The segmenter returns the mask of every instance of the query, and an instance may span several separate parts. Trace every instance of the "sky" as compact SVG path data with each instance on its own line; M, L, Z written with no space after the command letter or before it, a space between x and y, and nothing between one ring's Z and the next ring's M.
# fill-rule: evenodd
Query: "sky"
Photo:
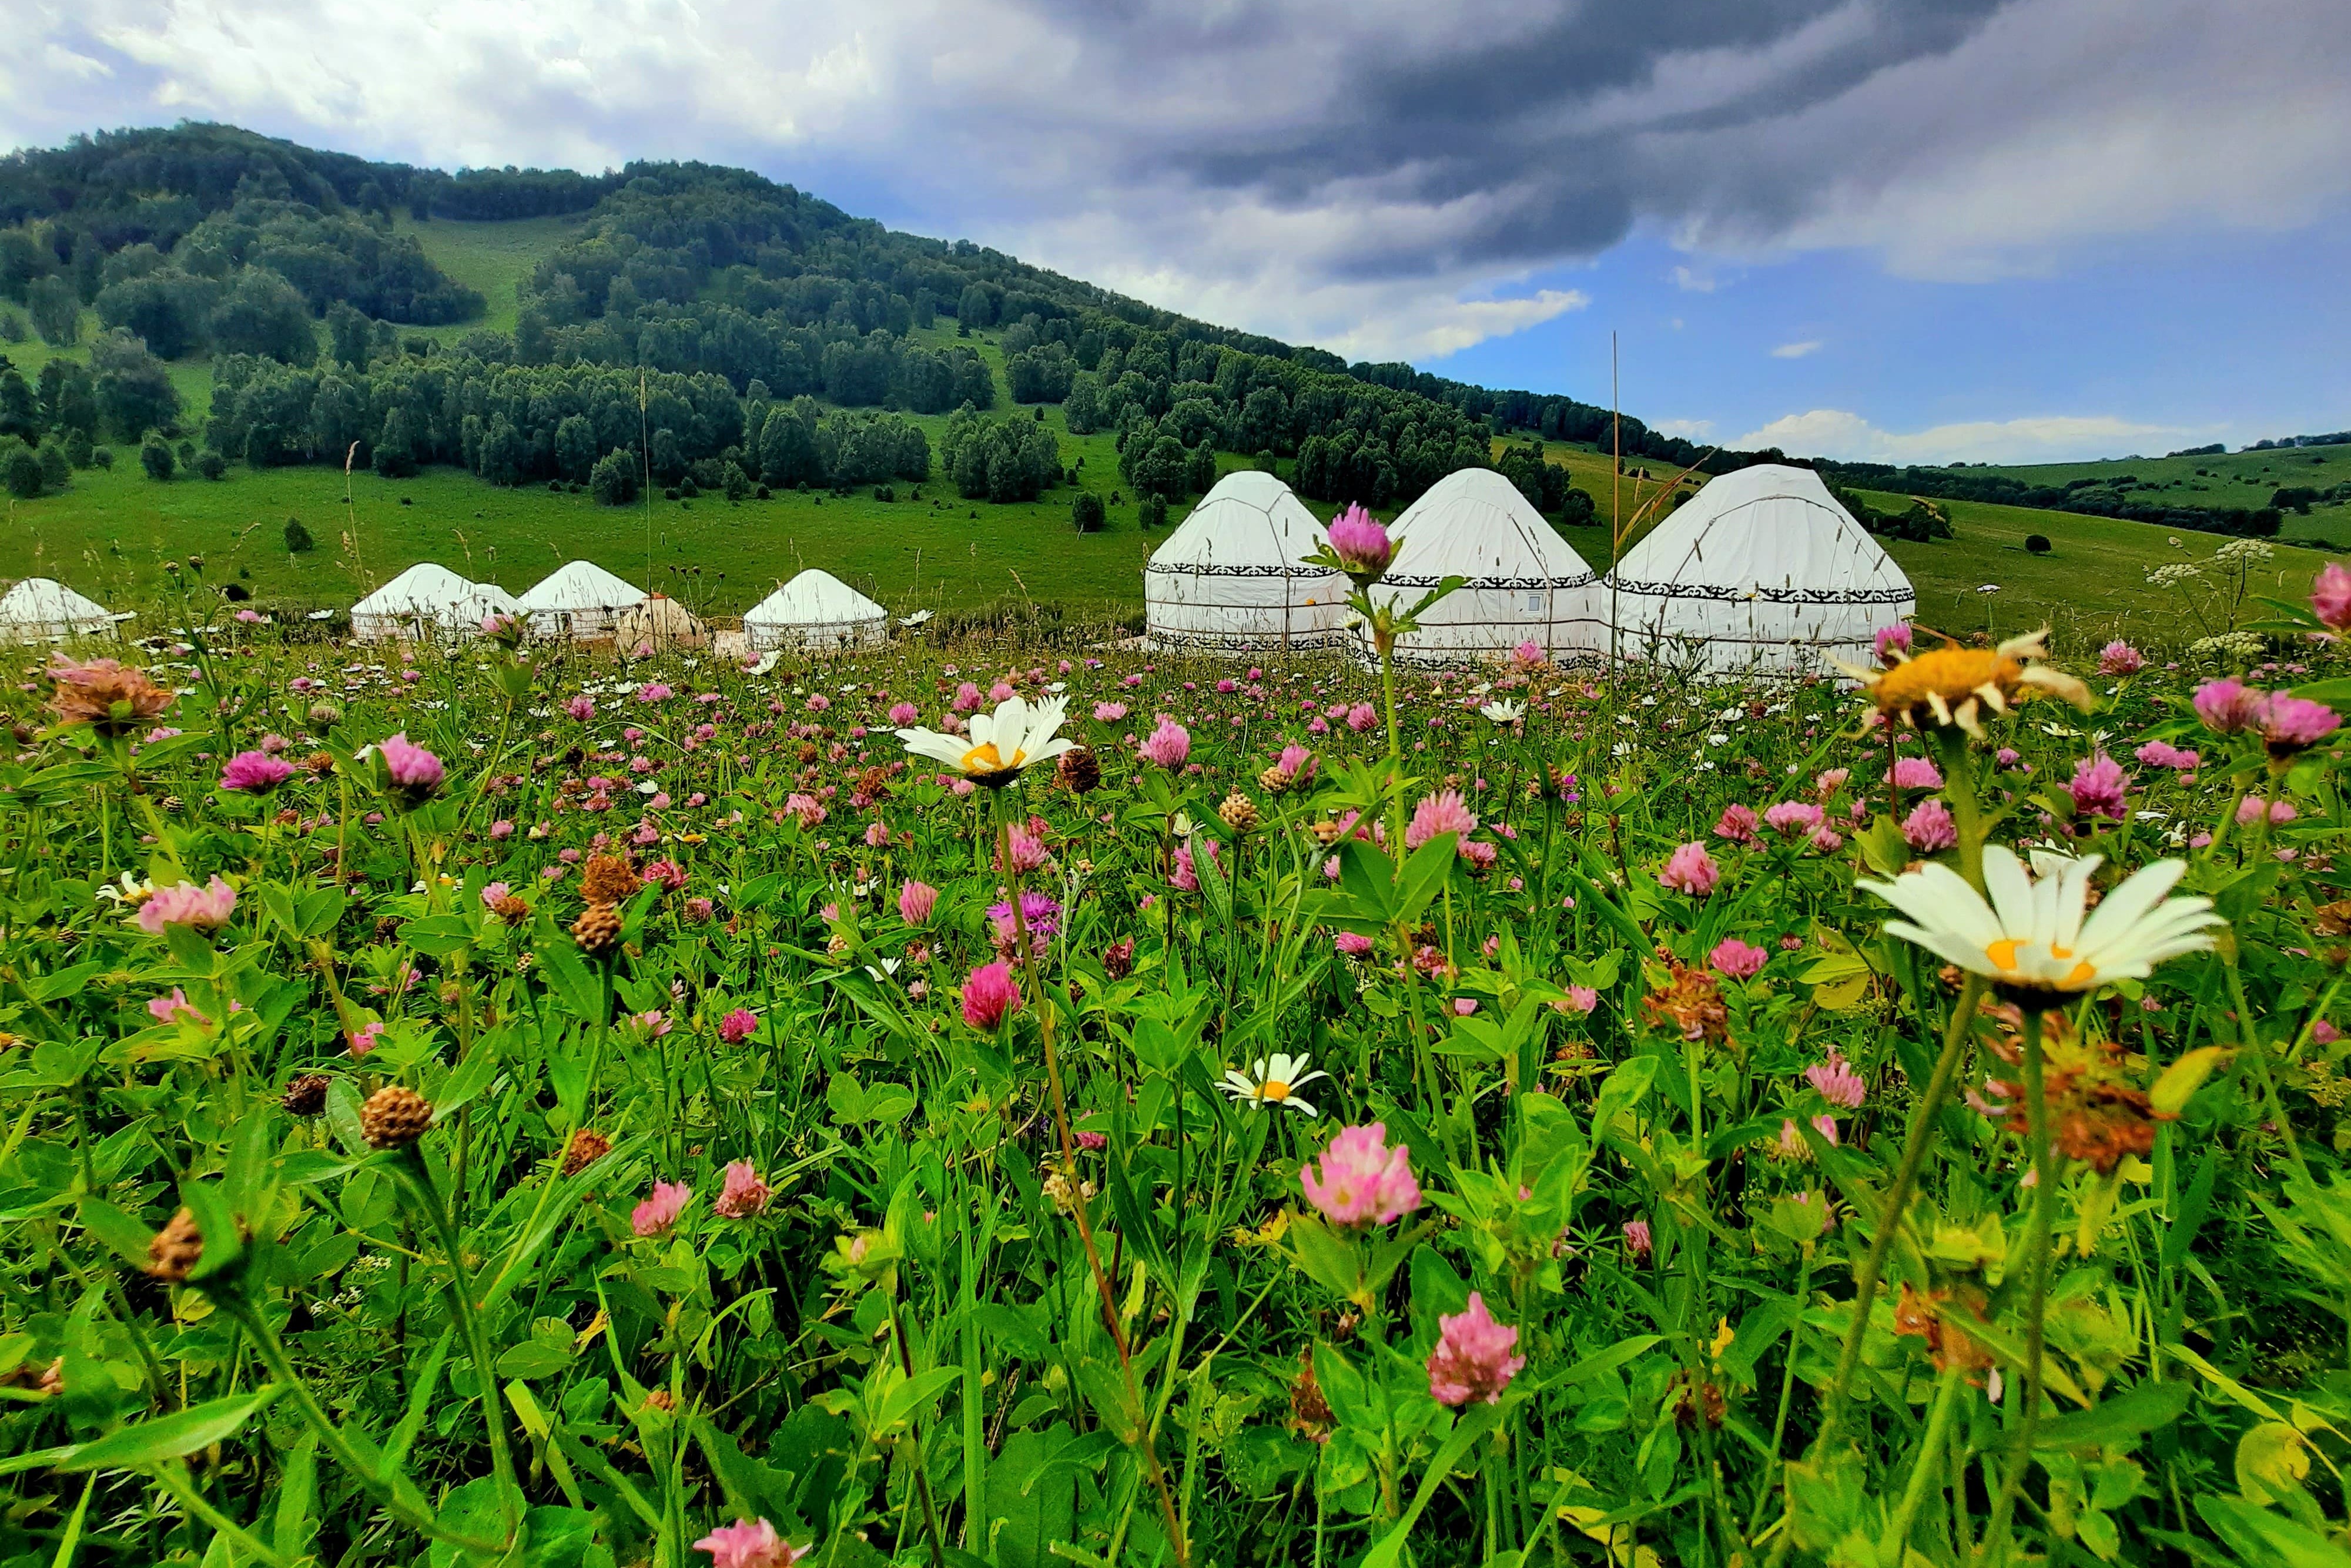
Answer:
M750 167L905 230L978 242L1205 319L1471 381L1608 401L1612 342L1625 410L1693 440L1855 460L2031 462L2130 455L2351 427L2351 28L2341 0L0 0L0 146L47 145L92 129L207 118L372 157L434 165L614 166L633 158L689 157Z

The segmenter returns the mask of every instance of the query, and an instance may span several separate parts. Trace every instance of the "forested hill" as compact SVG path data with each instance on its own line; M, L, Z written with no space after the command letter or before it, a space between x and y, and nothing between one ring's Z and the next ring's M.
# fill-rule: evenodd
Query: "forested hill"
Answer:
M69 349L93 313L104 334L82 359L51 355L35 378L0 369L0 436L19 435L46 466L6 460L20 495L103 437L202 439L204 469L356 459L394 477L425 464L461 464L493 483L591 484L622 500L631 472L672 486L847 486L927 476L935 455L967 497L1027 500L1064 478L1052 443L987 414L1002 402L1061 405L1069 433L1115 432L1122 476L1136 495L1178 502L1212 482L1219 450L1277 465L1309 498L1399 507L1455 468L1497 465L1559 521L1588 517L1591 505L1533 441L1494 457L1493 437L1516 434L1603 445L1614 436L1609 411L1569 397L1483 388L1393 364L1371 364L1180 316L977 246L903 234L747 170L643 162L601 174L507 168L443 172L306 148L226 125L111 131L0 158L0 321ZM512 330L403 336L402 326L457 327L484 316L485 298L434 265L416 225L563 217L522 281ZM1724 472L1781 453L1707 453L1625 417L1620 434L1628 459ZM183 409L165 364L208 357L210 407ZM1931 513L1885 519L1855 504L1870 526L1923 533ZM897 416L971 412L929 435ZM979 333L1002 355L1002 378L977 350Z

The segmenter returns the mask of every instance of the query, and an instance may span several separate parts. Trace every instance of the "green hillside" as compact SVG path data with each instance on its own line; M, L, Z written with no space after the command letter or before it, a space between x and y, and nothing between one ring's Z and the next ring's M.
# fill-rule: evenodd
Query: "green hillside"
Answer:
M2220 454L2160 457L2127 457L2086 463L2022 465L1970 465L1967 472L2003 476L2034 486L2095 486L2164 504L2255 508L2276 505L2277 491L2302 489L2335 493L2283 506L2282 538L2351 543L2351 444L2309 447L2281 447Z

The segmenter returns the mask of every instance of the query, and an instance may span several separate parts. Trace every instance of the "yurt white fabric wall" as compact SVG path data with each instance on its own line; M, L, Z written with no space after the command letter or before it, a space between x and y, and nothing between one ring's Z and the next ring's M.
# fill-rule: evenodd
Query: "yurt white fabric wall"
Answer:
M1346 580L1334 571L1301 563L1325 541L1322 526L1288 486L1271 474L1241 470L1221 479L1152 556L1144 573L1146 634L1155 643L1178 648L1245 653L1331 647L1344 640Z
M1622 559L1613 575L1617 656L1647 659L1712 674L1826 673L1828 655L1866 666L1873 655L1874 631L1915 612L1916 592L1905 573L1809 469L1761 464L1712 479ZM1608 581L1600 586L1603 611L1608 610Z
M467 608L479 591L476 585L437 563L424 562L412 566L354 604L351 613L352 636L357 641L421 640L448 636L478 625L478 614L469 616Z
M747 648L754 652L789 648L819 652L874 645L888 639L888 612L880 605L821 569L807 569L778 588L743 617Z
M1606 608L1597 576L1508 478L1489 469L1462 469L1441 479L1387 526L1397 545L1394 562L1372 595L1406 608L1447 577L1459 576L1467 581L1420 618L1419 630L1398 642L1398 657L1420 664L1471 662L1506 653L1531 641L1561 664L1591 664L1604 659L1608 646Z
M577 559L563 566L519 596L518 605L529 617L534 636L598 638L611 635L617 613L645 601L645 592L594 563Z
M115 618L104 607L52 579L37 578L18 580L0 599L0 643L57 641L74 636L99 634L111 631Z

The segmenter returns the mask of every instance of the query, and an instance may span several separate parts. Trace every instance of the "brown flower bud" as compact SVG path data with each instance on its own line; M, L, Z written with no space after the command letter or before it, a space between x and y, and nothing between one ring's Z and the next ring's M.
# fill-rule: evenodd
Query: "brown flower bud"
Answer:
M583 873L581 884L583 897L590 904L620 904L634 896L642 887L642 879L624 855L600 854L589 858Z
M432 1104L414 1091L394 1083L378 1090L363 1105L360 1117L362 1132L370 1146L378 1150L396 1150L413 1146L431 1126L434 1113Z
M1343 833L1341 825L1336 820L1324 820L1314 822L1311 830L1318 843L1327 847L1337 842Z
M331 1080L324 1073L307 1073L298 1076L290 1082L283 1096L282 1104L289 1113L300 1116L314 1116L323 1110Z
M1218 807L1218 816L1228 828L1238 834L1244 834L1256 831L1261 824L1261 819L1254 802L1237 791L1228 795Z
M1123 979L1131 975L1134 969L1134 944L1131 937L1122 939L1111 945L1102 955L1104 971L1113 979Z
M567 1177L579 1174L609 1153L611 1147L609 1138L595 1130L582 1127L574 1131L569 1139L559 1173Z
M590 904L569 928L577 945L582 952L591 956L601 956L619 944L622 929L622 919L618 910L611 903L595 903Z
M492 913L509 926L519 925L528 919L531 912L530 905L518 895L509 893L497 900L491 905Z
M1062 753L1057 764L1057 776L1062 786L1075 793L1084 795L1100 786L1102 777L1099 763L1090 747L1080 747Z
M168 1284L184 1283L193 1269L200 1262L204 1246L192 1209L183 1207L149 1243L149 1260L142 1271Z

